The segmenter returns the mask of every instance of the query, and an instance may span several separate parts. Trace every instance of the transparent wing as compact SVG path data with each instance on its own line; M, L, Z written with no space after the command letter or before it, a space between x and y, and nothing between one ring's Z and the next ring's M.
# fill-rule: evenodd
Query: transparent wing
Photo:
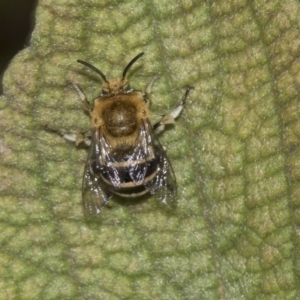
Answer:
M175 202L177 191L177 187L175 175L173 169L165 151L154 133L152 126L148 119L145 123L146 130L148 131L149 135L147 143L152 145L155 153L155 157L157 164L157 174L153 180L153 181L145 186L150 190L151 194L154 194L156 198L166 204L170 204Z
M83 204L85 213L89 215L95 215L99 214L102 208L107 205L108 201L111 196L105 187L103 183L99 179L99 177L94 174L92 170L92 166L94 166L94 171L97 164L100 150L99 139L99 131L96 130L93 134L90 149L86 163L83 177L82 190Z
M175 203L175 201L177 193L177 187L176 180L173 169L165 152L162 148L164 152L163 154L162 152L159 158L160 162L160 168L154 184L151 190L151 194L155 194L156 198L163 202L163 203L168 204Z

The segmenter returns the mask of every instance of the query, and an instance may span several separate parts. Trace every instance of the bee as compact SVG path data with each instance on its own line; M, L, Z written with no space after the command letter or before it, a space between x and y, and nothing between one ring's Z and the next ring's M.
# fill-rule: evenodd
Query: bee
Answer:
M165 150L161 145L156 135L164 130L165 126L173 123L183 109L188 93L193 88L188 86L180 102L170 114L164 115L160 121L152 125L150 121L151 114L149 108L152 85L157 78L156 75L145 89L145 93L131 88L126 76L131 66L145 53L140 53L131 60L124 70L121 77L108 80L100 70L85 61L79 60L77 61L96 72L103 79L102 93L95 98L92 105L88 101L86 95L77 85L73 84L82 102L84 108L89 114L91 118L91 132L77 135L61 134L67 140L74 141L78 144L82 142L90 147L84 170L82 189L83 204L85 212L90 215L97 215L108 203L110 198L114 195L124 198L137 198L149 194L153 194L162 202L168 204L173 202L176 196L176 179L171 165Z

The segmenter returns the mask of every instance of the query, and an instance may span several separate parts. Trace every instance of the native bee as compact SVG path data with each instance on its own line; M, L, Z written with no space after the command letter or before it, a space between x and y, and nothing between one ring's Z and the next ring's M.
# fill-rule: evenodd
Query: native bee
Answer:
M172 124L182 110L191 87L187 88L180 102L170 114L163 116L161 120L155 124L151 125L149 105L152 85L157 77L153 78L146 88L144 93L131 88L126 77L129 68L145 53L140 53L132 59L123 71L122 77L108 80L100 70L85 61L78 60L78 62L88 67L100 75L103 81L101 94L94 100L92 106L88 101L86 95L77 85L73 84L81 99L85 110L90 114L92 126L91 133L76 135L60 134L65 138L78 143L82 142L89 146L89 151L84 171L82 189L83 204L86 213L94 215L99 213L103 207L107 205L110 198L115 195L125 198L134 198L153 193L162 203L169 203L173 201L176 195L176 179L165 150L158 141L157 134L163 130L167 124Z

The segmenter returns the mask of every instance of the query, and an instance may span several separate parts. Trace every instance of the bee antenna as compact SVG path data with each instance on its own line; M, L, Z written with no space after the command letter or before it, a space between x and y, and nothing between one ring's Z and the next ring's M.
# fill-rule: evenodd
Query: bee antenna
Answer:
M77 62L82 64L88 67L94 71L101 76L104 81L104 82L108 83L108 82L105 76L99 69L87 62L81 60L77 60Z
M128 71L130 68L136 61L137 60L142 56L144 55L144 52L143 52L139 54L131 60L124 70L122 76L122 80L124 80Z

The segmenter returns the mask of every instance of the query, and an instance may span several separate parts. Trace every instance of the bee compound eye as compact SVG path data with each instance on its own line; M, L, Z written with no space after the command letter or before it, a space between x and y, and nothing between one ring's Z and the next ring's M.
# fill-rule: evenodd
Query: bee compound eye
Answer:
M98 160L92 160L90 164L90 169L92 174L93 173L94 175L98 175L102 172L103 166L102 168Z

